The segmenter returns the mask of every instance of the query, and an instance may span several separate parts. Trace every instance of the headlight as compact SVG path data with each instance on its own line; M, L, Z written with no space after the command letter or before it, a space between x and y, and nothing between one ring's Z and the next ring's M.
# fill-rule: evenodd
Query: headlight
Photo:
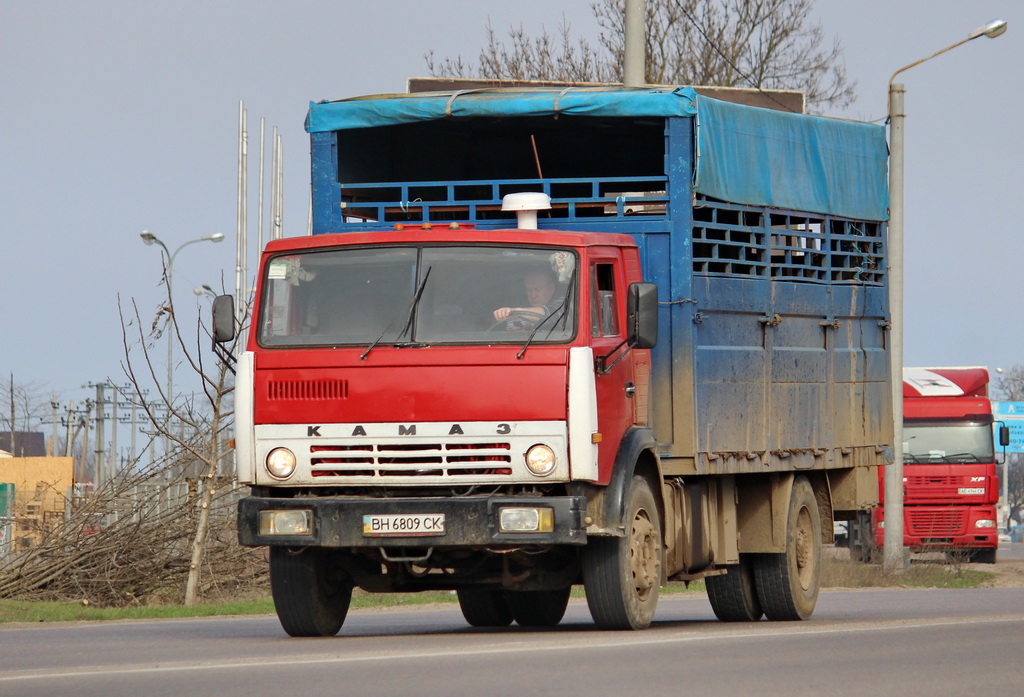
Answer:
M264 510L259 512L259 534L269 536L307 536L312 534L312 511L304 509L291 509L289 510Z
M529 449L526 455L526 464L529 470L534 474L538 476L545 476L551 473L555 467L555 455L552 449L545 445L535 445Z
M267 455L266 462L266 467L271 476L280 479L284 479L290 476L294 472L296 464L296 459L294 454L287 448L275 448Z
M546 507L504 507L499 510L499 530L503 533L545 533L554 531L554 512L552 508Z
M996 528L996 521L989 519L983 519L976 521L975 526L977 528Z

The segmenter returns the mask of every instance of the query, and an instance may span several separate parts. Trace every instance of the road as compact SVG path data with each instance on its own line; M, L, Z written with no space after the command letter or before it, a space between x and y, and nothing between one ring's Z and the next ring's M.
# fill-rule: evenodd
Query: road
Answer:
M887 694L940 696L1019 691L1024 640L1024 588L971 589L823 591L811 622L717 623L703 594L663 597L654 626L643 632L607 632L594 629L584 602L572 601L564 623L555 630L483 630L467 627L455 605L412 610L353 611L339 637L331 639L288 639L274 617L92 623L0 628L0 697L168 695L250 697L266 695L463 696L615 695L750 694L798 696Z

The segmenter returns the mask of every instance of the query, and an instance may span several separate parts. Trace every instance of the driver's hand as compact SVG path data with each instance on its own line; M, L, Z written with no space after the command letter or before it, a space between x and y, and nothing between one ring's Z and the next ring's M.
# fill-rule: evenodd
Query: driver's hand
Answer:
M493 314L495 320L506 320L513 311L513 308L509 307L503 307L495 310Z

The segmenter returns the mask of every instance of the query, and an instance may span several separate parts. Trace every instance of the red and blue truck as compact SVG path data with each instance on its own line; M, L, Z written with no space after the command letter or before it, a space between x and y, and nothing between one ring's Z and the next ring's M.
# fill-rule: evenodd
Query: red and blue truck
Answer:
M705 579L713 610L724 621L805 619L812 614L818 594L822 543L831 541L833 519L848 519L877 503L877 470L892 448L886 259L887 151L883 127L744 106L699 96L692 88L640 89L566 87L374 96L311 104L306 125L311 138L313 236L272 241L263 252L247 343L237 362L235 435L238 478L252 490L239 504L239 537L244 545L269 547L272 592L282 628L296 636L334 635L342 628L353 588L374 592L453 590L471 625L552 626L562 620L573 585L582 584L593 620L603 628L638 629L652 623L662 583ZM231 298L215 301L215 335L220 342L233 338Z
M985 367L951 367L909 368L903 370L903 427L904 547L913 552L942 552L966 561L996 563L998 543L997 505L999 493L993 430L996 426L988 393L989 373ZM880 506L870 512L861 514L861 532L850 545L854 555L869 560L883 545L885 510ZM997 431L1001 442L1009 437L1004 426ZM880 468L879 487L884 490L884 476Z

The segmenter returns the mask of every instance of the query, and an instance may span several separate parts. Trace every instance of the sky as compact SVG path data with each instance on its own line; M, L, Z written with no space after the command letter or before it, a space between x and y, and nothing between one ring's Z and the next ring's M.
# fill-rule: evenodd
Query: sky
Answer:
M0 243L3 334L0 343L0 377L66 404L90 396L81 386L109 379L123 385L125 352L119 308L130 318L136 306L146 333L164 296L160 248L144 245L138 233L149 229L174 253L173 296L185 327L209 311L209 297L192 293L202 284L234 292L239 102L245 102L249 126L250 234L255 248L260 119L281 133L284 152L284 235L305 234L309 176L308 139L302 124L310 100L404 91L407 77L427 75L425 55L477 57L489 21L502 37L508 27L521 24L530 35L568 23L574 34L595 41L599 29L585 0L331 0L200 0L161 3L132 0L0 0ZM1021 97L1010 81L1024 63L1024 3L1002 0L817 0L813 15L828 37L842 42L847 73L857 84L858 99L848 110L828 114L870 121L885 119L887 83L894 71L966 37L971 30L999 16L1010 28L999 39L980 38L900 75L906 87L905 305L905 363L917 366L984 365L994 369L1024 364L1024 323L1015 316L1023 291L1021 225L1014 212L1022 194ZM153 340L157 381L166 375L166 342ZM138 360L137 322L129 327L133 360ZM221 232L224 242L184 243ZM191 377L179 367L174 380L188 389Z

